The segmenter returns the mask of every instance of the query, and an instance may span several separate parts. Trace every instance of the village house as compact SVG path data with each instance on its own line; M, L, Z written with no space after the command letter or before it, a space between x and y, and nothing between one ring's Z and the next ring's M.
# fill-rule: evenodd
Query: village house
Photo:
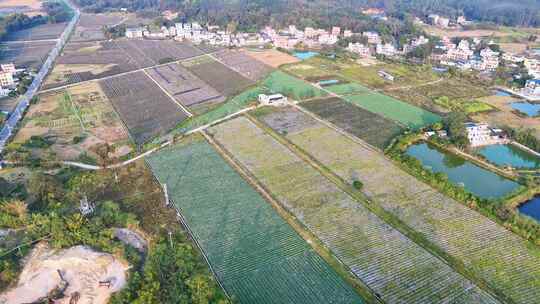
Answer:
M332 26L331 35L336 36L340 36L341 34L341 28L336 26L334 26L333 28Z
M347 48L347 50L353 53L357 54L361 57L366 58L371 56L371 51L370 47L362 44L358 42L356 43L352 43L350 42Z
M376 49L376 53L380 55L391 57L396 55L397 51L393 44L389 44L391 43L387 43L385 44L377 44Z
M524 93L528 95L539 96L540 96L540 79L533 79L525 81L527 82L523 90Z
M467 133L468 140L469 140L471 147L475 147L494 144L500 143L501 139L499 135L490 128L488 124L484 123L479 123L469 122L465 124Z
M524 66L527 68L528 72L529 75L535 78L540 78L540 60L533 58L525 58L524 61Z
M271 95L261 94L257 97L261 105L268 106L282 106L287 105L288 101L287 97L282 95L283 94L273 94Z
M128 38L142 38L143 36L144 28L140 27L136 27L138 28L127 28L126 31L125 36Z
M499 57L500 53L492 51L490 48L485 48L480 52L480 56L486 67L486 69L493 70L497 69L499 65Z
M364 32L363 31L362 36L367 37L369 45L370 44L381 44L382 42L382 40L379 34L375 32Z

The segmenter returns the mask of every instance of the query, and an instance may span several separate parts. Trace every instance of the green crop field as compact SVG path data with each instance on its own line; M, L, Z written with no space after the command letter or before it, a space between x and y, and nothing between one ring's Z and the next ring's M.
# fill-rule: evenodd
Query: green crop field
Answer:
M404 172L381 154L363 146L319 122L315 122L303 130L287 133L287 139L319 161L324 166L348 182L358 178L363 184L362 192L372 201L397 217L406 224L421 233L431 242L464 264L466 268L485 281L491 286L512 299L516 303L540 303L540 249L473 210L441 194L432 188Z
M275 93L280 93L291 97L298 100L303 100L315 97L321 97L327 95L327 93L321 90L314 87L310 84L302 80L289 75L281 71L275 71L268 76L263 82L263 85Z
M316 253L239 174L234 171L209 144L203 141L196 141L190 144L179 145L162 151L148 159L149 164L160 182L167 184L170 197L185 219L195 239L202 248L218 278L228 293L239 303L363 303L352 288Z
M356 83L346 83L344 84L331 85L324 88L338 95L364 94L369 93L372 91L366 87Z
M398 100L386 95L373 92L366 94L345 96L344 99L367 110L381 115L385 117L398 122L412 129L418 129L431 124L441 121L441 117L435 114L417 107Z
M212 135L246 168L293 214L325 244L361 280L375 292L387 303L421 303L430 302L453 303L496 303L492 298L453 270L447 265L385 223L284 146L243 116L211 128ZM299 132L303 128L309 128L310 120L303 120L301 124L288 133ZM287 122L294 114L283 119Z

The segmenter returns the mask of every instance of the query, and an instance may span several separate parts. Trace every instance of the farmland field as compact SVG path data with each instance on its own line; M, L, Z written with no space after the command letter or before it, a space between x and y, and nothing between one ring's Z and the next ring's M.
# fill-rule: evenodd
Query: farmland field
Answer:
M371 90L359 84L355 83L346 83L342 84L332 85L324 88L328 90L335 94L340 95L366 94L371 92Z
M345 96L344 99L349 102L370 111L381 115L387 118L398 122L412 129L418 129L428 125L432 124L441 120L440 116L385 95L373 92L365 94Z
M273 69L261 62L247 55L240 51L232 50L222 50L212 55L219 59L223 63L241 74L245 77L254 81L258 81L267 76Z
M128 128L132 137L137 144L142 144L154 136L163 134L187 118L186 114L182 111L180 107L172 100L149 78L142 72L137 72L131 74L112 78L100 81L99 84Z
M112 26L119 23L123 20L123 16L119 14L92 14L82 13L79 22L70 40L71 41L84 41L103 40L106 38L103 32L103 26Z
M44 85L44 89L47 89L88 80L96 79L152 66L170 61L186 59L196 56L201 55L201 51L187 44L169 40L116 40L112 41L90 42L72 42L67 44L63 55L59 57L58 61L51 73L47 78Z
M332 129L317 122L311 127L295 133L288 133L287 139L312 156L347 182L357 179L363 183L362 191L374 202L393 214L409 226L421 233L434 244L452 256L463 262L466 267L493 287L518 303L538 303L540 299L540 249L476 212L443 195L404 172L381 154L373 151L344 136Z
M199 106L204 105L209 106L221 103L226 99L220 93L194 75L181 65L174 63L163 66L152 68L147 71L150 76L155 80L179 102L190 109L195 109Z
M402 132L402 128L397 124L392 121L371 112L362 109L344 101L339 98L332 98L315 100L302 103L301 106L309 111L341 128L345 131L358 137L377 148L384 149L393 138ZM272 117L270 116L264 119Z
M303 100L311 98L318 97L326 96L327 93L319 89L314 87L310 84L302 80L289 75L281 71L276 71L272 73L263 81L263 85L265 86L273 92L282 94L287 96L291 96L295 99L299 100Z
M41 24L27 29L12 32L3 39L6 41L24 41L41 40L56 39L60 37L65 28L67 24L65 23L54 23L50 24L49 23L45 24Z
M244 50L244 53L272 67L277 68L284 64L296 63L300 61L299 59L286 53L271 49L260 50Z
M1 64L14 62L17 67L25 67L38 70L47 58L49 53L56 43L53 41L51 42L27 42L5 43L0 43L0 62Z
M41 4L41 0L2 0L0 3L0 16L4 14L19 13L23 13L32 16L39 14L44 14Z
M219 280L230 295L240 303L363 303L354 291L278 214L234 169L205 141L196 141L192 143L166 149L150 157L148 161L159 181L167 185L171 199L183 216L196 242L200 245Z
M209 57L201 57L194 60L189 60L181 63L199 78L208 84L210 84L216 90L225 96L232 96L242 91L254 83L253 81L248 79L224 65Z
M211 128L211 134L245 167L300 221L310 230L361 280L383 299L386 303L420 303L436 301L454 303L497 303L493 299L454 271L448 266L386 224L289 150L246 118L241 117ZM310 128L309 123L298 127L294 132L298 132L304 128Z
M87 152L91 154L95 146L104 142L118 147L116 157L131 151L128 140L128 136L122 123L98 85L94 82L81 85L72 87L65 91L40 95L38 103L31 106L21 125L21 128L14 139L14 143L24 143L33 136L37 136L47 139L51 144L50 148L57 154L58 158L65 160L72 160Z

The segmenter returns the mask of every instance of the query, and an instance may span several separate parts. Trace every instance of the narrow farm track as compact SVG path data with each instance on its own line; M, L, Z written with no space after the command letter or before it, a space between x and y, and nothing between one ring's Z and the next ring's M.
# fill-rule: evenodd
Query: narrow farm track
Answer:
M441 302L456 303L499 303L491 295L480 289L443 262L387 224L360 204L293 151L262 130L250 120L242 117L224 123L210 129L209 133L251 173L275 197L301 222L315 235L363 282L386 303L432 303L436 299Z

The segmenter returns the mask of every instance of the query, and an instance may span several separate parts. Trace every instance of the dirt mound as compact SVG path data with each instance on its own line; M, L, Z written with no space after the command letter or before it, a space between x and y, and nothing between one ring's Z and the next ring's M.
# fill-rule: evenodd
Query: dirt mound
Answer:
M111 294L119 290L125 285L127 265L110 254L98 252L84 246L77 246L62 250L52 250L44 243L40 243L32 251L27 259L23 270L15 287L0 295L0 304L11 304L35 302L53 294L59 295L56 303L69 303L72 296L78 298L78 303L90 303L94 304L107 303Z

